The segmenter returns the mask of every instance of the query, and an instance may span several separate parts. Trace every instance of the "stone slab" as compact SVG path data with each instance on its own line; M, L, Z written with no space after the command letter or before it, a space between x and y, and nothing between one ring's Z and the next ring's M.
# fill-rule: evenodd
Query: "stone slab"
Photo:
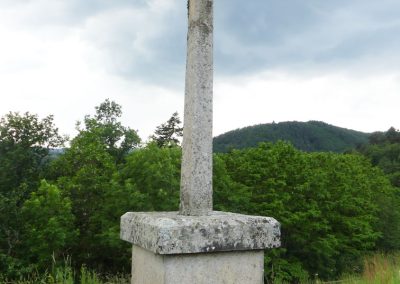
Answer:
M155 254L137 246L133 246L132 265L132 283L137 284L263 284L264 252L259 250L252 251L220 252L201 254L167 255Z
M206 216L189 216L179 215L178 212L128 212L121 217L121 239L122 239L157 254L183 254L202 253L222 251L261 250L280 246L280 225L274 218L257 216L251 216L232 213L214 211Z

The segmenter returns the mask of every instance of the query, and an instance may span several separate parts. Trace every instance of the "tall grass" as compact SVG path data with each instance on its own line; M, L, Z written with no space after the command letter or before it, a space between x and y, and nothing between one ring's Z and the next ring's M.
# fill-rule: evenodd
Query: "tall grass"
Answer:
M303 279L298 283L305 284L400 284L400 253L387 255L388 254L380 254L378 253L364 258L363 265L363 272L359 274L344 275L340 280L332 281L326 281L310 279ZM265 281L265 283L280 284L290 284L290 282L275 280L272 282Z
M66 261L64 265L54 266L51 272L47 272L43 274L34 273L27 279L23 279L10 281L0 277L0 283L3 284L87 284L129 284L131 279L126 275L116 275L102 276L84 267L81 268L79 272L73 271L69 261ZM365 258L364 263L364 268L362 274L358 275L345 275L341 280L328 282L304 280L300 283L314 283L318 284L322 283L329 284L400 284L400 253L391 255L377 254ZM278 281L273 284L286 283Z
M363 284L400 284L400 254L389 255L379 254L375 254L375 255L365 258L364 263L364 268L363 273L359 276L345 276L341 281L337 281L336 283Z
M53 267L51 272L46 272L41 274L37 273L32 273L30 276L23 279L16 280L16 279L11 280L4 278L0 275L0 283L3 284L129 284L130 282L128 275L111 275L101 276L95 272L92 271L83 266L77 274L72 268L70 264L66 263L66 265L59 266Z

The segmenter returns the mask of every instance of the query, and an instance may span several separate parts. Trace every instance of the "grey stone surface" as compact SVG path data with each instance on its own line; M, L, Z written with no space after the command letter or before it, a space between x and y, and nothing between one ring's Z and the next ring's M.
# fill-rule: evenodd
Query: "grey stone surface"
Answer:
M158 254L183 254L202 253L222 251L258 250L280 246L280 225L275 219L268 217L252 216L214 211L206 216L189 216L179 215L178 212L151 212L149 213L129 212L121 217L121 238L126 241Z
M185 89L184 122L183 141L182 146L183 150L181 178L181 198L180 211L182 215L206 215L212 211L212 126L213 68L213 0L189 0L189 26L187 44L186 82Z
M222 252L203 254L175 255L158 255L133 245L132 268L132 283L137 284L263 284L263 276L264 252L259 250L255 251Z

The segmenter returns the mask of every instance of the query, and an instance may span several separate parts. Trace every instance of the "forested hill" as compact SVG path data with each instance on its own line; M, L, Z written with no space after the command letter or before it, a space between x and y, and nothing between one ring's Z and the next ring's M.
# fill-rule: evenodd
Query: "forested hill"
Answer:
M311 152L314 151L323 151L342 152L354 148L358 145L367 143L369 134L357 131L342 128L318 121L300 122L294 121L292 122L286 122L256 125L230 131L214 138L214 152L226 152L232 149L239 149L253 147L257 146L261 142L275 142L279 140L288 141L292 143L298 149Z

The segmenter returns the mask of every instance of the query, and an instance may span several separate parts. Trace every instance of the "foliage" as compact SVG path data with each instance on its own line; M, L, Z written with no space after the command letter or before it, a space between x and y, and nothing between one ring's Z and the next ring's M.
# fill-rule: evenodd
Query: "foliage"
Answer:
M22 115L18 113L10 113L0 119L0 194L8 196L13 195L13 190L24 184L27 191L23 193L24 197L29 196L29 191L37 185L41 171L50 147L58 147L62 146L66 139L58 134L58 130L53 123L53 115L40 120L37 115L26 113Z
M8 146L10 147L17 144L25 148L36 147L59 147L65 139L58 134L58 129L54 127L53 121L54 117L50 115L41 120L39 120L38 116L27 112L22 115L17 112L10 112L0 119L0 141L3 147Z
M132 192L137 192L141 197L141 203L137 209L147 211L176 211L179 207L179 191L180 175L181 151L180 147L160 148L154 143L150 143L147 147L141 150L132 152L127 158L126 164L121 171L121 178L126 189Z
M105 145L107 151L116 161L118 163L122 162L124 158L129 152L138 147L140 139L136 131L128 127L123 126L121 122L117 120L122 116L122 107L113 101L106 99L105 101L95 108L96 112L94 116L85 115L84 122L84 128L80 129L80 123L77 124L77 128L80 132L80 135L84 135L89 137L94 140L99 140L100 144Z
M76 283L87 284L127 284L131 282L128 275L119 274L115 275L101 275L83 266L75 271L71 265L70 260L66 259L65 263L58 265L54 262L51 270L40 274L34 272L27 276L17 279L8 279L0 275L0 283L9 284L32 284L36 283L51 284L72 284Z
M310 152L317 151L322 151L343 152L352 149L358 145L367 143L368 134L334 126L319 121L299 122L294 121L292 122L286 122L267 124L263 124L251 126L227 132L214 138L214 152L227 152L233 149L240 149L252 147L256 147L261 142L275 142L282 140L292 143L297 149Z
M0 119L0 270L7 274L17 276L31 269L23 264L23 259L18 253L21 242L21 231L24 225L21 216L21 208L25 201L29 198L32 191L36 190L39 185L40 177L46 168L47 158L49 148L62 146L66 138L59 135L58 130L54 125L53 120L53 116L48 116L43 119L39 119L37 115L26 113L22 114L10 112Z
M180 140L183 135L183 129L181 125L181 121L179 117L177 111L171 116L166 123L164 123L157 127L154 133L150 138L154 142L160 147L172 147L180 144Z
M181 151L176 134L181 131L179 118L174 114L170 120L159 127L158 138L141 148L137 132L120 123L121 107L114 102L107 100L96 108L95 116L85 116L77 136L70 142L70 147L49 159L49 148L61 146L64 138L59 136L50 116L43 120L34 115L10 113L0 121L0 282L29 283L28 276L36 283L71 283L77 280L88 283L125 283L125 277L109 279L105 275L129 272L131 246L119 239L119 221L122 214L129 211L176 211L179 206ZM360 147L358 152L343 154L302 152L290 144L282 142L261 144L257 147L214 154L213 175L214 209L219 210L275 217L282 224L282 248L268 251L265 258L266 283L313 281L317 279L336 279L344 272L362 272L362 256L377 250L392 251L400 249L400 194L395 182L398 171L398 131L393 129L385 133L372 134L369 145ZM316 122L310 122L306 126L294 123L274 125L268 135L280 134L280 127L311 150L315 147L331 147L344 150L344 145L354 145L362 135ZM65 266L58 261L64 257L72 260ZM332 136L342 137L339 144L336 140L327 143ZM314 137L307 133L316 130ZM391 178L391 184L384 172Z
M119 217L109 213L110 196L113 196L117 184L112 181L117 172L117 168L124 160L127 154L134 149L139 141L136 132L125 127L117 120L121 115L120 106L107 100L95 109L97 114L93 117L85 116L85 129L81 129L79 133L71 142L70 147L58 159L53 162L48 174L48 178L53 179L72 202L72 211L75 218L75 227L79 232L79 238L74 244L72 253L76 268L86 264L91 267L101 270L115 270L120 268L121 262L127 259L122 257L117 261L117 255L126 248L121 242L116 243L117 236L115 230L110 232L110 224L117 224Z
M380 167L390 178L393 185L400 188L400 131L399 131L392 127L386 132L375 132L370 136L369 143L358 148L358 151L370 159L373 165Z
M330 153L304 153L285 143L263 144L256 148L232 152L223 156L229 173L233 180L248 187L252 195L248 208L249 213L257 215L272 216L282 223L282 248L277 250L278 256L274 264L274 257L267 259L266 267L272 275L272 265L276 277L293 282L293 276L301 277L301 270L325 279L336 277L356 262L363 253L373 249L376 241L382 233L374 229L378 221L379 209L375 199L390 190L390 185L379 170L372 168L366 160L356 155L342 155ZM282 264L282 258L289 262ZM276 275L281 272L285 275Z
M68 197L63 197L59 189L43 180L37 192L33 192L28 200L26 200L22 208L21 214L24 226L23 227L22 237L25 241L22 245L24 256L24 260L28 263L34 263L38 269L44 270L51 265L51 259L62 259L69 254L69 249L76 239L78 233L74 228L74 217L71 211L71 202Z
M383 234L377 244L378 249L385 251L391 251L400 250L400 131L399 131L392 127L387 132L376 132L371 135L369 139L369 143L358 148L357 151L368 158L372 164L380 168L389 178L392 184L395 188L390 192L384 196L380 196L377 201L380 203L381 211L381 220L387 220L386 222L382 222L378 225Z
M225 161L222 155L216 153L213 158L213 192L214 210L230 212L244 213L245 214L249 213L249 205L251 197L251 192L247 186L241 183L235 182L229 174L226 167Z
M121 198L121 202L117 205L128 211L177 211L179 207L180 172L181 168L181 151L180 147L160 148L154 143L149 143L147 147L132 153L127 157L127 161L122 169L119 177L121 185L125 188L125 198ZM244 212L249 209L246 206L249 202L251 194L246 187L241 184L234 182L227 172L224 160L217 155L214 155L213 170L213 184L215 209L236 212Z

